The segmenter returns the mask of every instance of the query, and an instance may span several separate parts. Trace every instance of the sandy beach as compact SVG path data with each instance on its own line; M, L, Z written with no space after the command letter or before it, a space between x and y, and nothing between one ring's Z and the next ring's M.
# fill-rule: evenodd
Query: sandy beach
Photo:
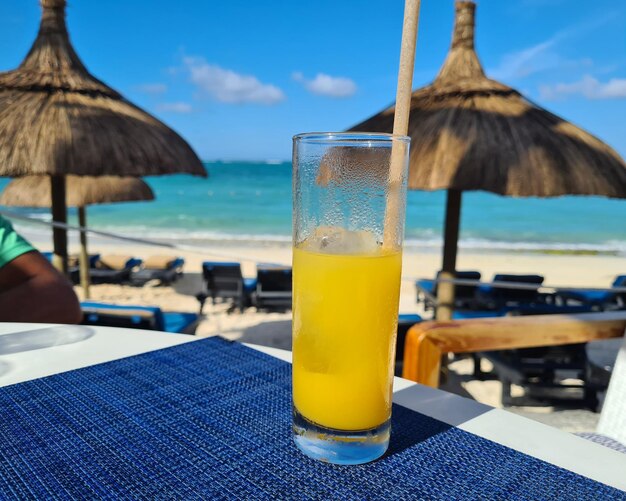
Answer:
M194 295L201 290L200 272L202 261L241 261L244 277L256 277L256 263L291 264L291 248L286 246L219 246L196 252L173 250L125 243L107 244L98 243L91 246L90 253L133 255L144 259L151 255L161 254L181 256L185 259L184 277L171 288L146 286L142 288L105 285L92 286L94 299L105 299L116 295L120 301L156 302L166 310L183 309L187 311L198 306ZM609 287L615 275L623 273L626 268L626 256L491 252L466 252L460 251L457 268L463 270L469 269L481 271L484 281L490 280L495 273L538 274L545 276L544 285L558 287ZM403 258L403 275L400 305L401 313L414 312L416 308L415 279L423 277L433 277L441 265L441 255L431 251L405 250ZM33 242L44 248L48 246L45 242ZM70 252L78 252L77 248L70 247ZM188 304L189 296L194 302Z
M93 300L109 301L121 304L156 305L167 311L198 312L199 304L195 296L202 290L201 265L203 261L241 261L244 277L256 277L256 263L291 264L291 248L286 246L218 246L198 252L182 251L124 243L107 243L97 242L89 248L92 253L129 255L144 258L157 254L176 255L185 258L184 276L171 286L159 286L149 283L142 287L107 284L91 286L91 296ZM545 278L544 285L553 286L608 287L615 276L626 271L626 257L599 255L572 255L532 254L497 252L481 253L460 251L457 268L480 270L484 280L489 280L495 273L542 274ZM256 312L255 308L249 308L243 313L228 313L222 305L213 306L207 300L204 317L197 330L199 336L221 335L230 339L236 339L290 349L290 313L272 313ZM400 313L423 313L416 303L415 279L422 277L433 277L441 264L441 256L434 252L409 250L404 252L400 305ZM76 287L77 294L84 298L81 287ZM46 242L33 242L46 249ZM71 253L79 251L75 246L70 246Z

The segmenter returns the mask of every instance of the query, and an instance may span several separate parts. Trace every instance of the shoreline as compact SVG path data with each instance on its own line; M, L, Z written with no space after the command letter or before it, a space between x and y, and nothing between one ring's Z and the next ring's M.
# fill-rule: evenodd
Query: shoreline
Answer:
M523 251L507 252L496 249L485 251L459 249L456 269L481 271L483 281L490 281L495 273L526 274L539 274L545 277L544 283L545 287L582 287L609 288L616 275L626 274L626 256L589 253L543 253ZM264 245L234 245L227 243L190 250L189 248L180 249L166 248L94 237L89 240L89 253L130 255L145 259L152 255L175 255L185 258L185 272L200 274L202 261L241 261L244 277L256 277L256 263L267 263L291 265L291 245L274 245L268 242ZM401 305L410 312L415 310L415 281L419 278L433 278L441 265L441 254L433 249L415 250L409 247L404 249ZM41 250L51 249L51 242L25 233L25 237ZM69 253L77 253L79 249L77 238L69 238Z
M475 269L481 272L483 281L488 281L495 273L527 274L531 273L544 275L546 286L576 287L581 286L604 288L609 287L614 276L626 273L626 255L578 250L567 251L547 250L543 251L523 249L507 250L497 248L485 249L466 249L460 246L457 261L457 270ZM201 272L201 261L241 261L244 275L251 278L257 274L253 263L270 263L291 265L291 243L259 242L212 242L204 246L194 243L190 245L180 241L162 243L179 245L183 248L176 248L131 242L90 235L88 244L90 253L115 254L129 254L143 259L156 254L176 255L186 259L185 271ZM417 248L409 246L404 248L403 269L403 280L434 277L441 264L441 250L436 248ZM23 236L40 250L45 251L52 248L51 238L44 238L39 234L22 231ZM69 253L76 253L80 250L76 232L70 232L68 243Z
M195 247L199 253L208 246L223 249L241 248L246 249L291 248L291 235L217 235L210 237L202 237L184 232L175 236L167 236L163 233L132 235L128 229L107 228L100 230L150 242L145 244L175 252L193 251ZM486 241L474 239L459 240L459 254L532 255L546 256L550 255L567 256L604 256L626 258L626 242L617 241L613 244L587 244L547 243ZM15 228L30 241L37 244L41 250L48 250L51 246L51 232L47 224L45 228L25 225L17 219L13 221ZM423 240L407 239L404 245L404 252L441 255L443 244L440 240L422 239ZM113 246L138 246L142 243L89 234L88 238L94 245ZM78 243L78 238L76 230L70 230L68 234L68 243ZM173 248L182 244L184 248L179 251Z

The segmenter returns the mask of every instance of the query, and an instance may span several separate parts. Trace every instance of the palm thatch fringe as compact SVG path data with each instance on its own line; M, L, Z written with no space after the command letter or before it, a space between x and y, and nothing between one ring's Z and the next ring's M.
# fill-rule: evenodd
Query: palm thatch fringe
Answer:
M133 201L148 201L154 199L154 194L149 185L139 178L129 177L105 176L97 177L67 176L66 187L66 206L71 207L84 207L89 205ZM49 176L28 176L12 180L5 188L0 196L0 205L30 207L51 207L52 202L51 197L50 180Z

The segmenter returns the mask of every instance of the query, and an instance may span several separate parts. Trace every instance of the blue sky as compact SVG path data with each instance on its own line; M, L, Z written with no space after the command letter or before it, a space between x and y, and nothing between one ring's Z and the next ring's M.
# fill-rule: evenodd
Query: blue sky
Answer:
M290 159L292 134L308 131L343 130L388 106L394 99L404 1L397 0L233 1L193 0L108 0L104 2L69 0L68 27L77 52L91 72L181 133L204 159ZM626 4L621 0L482 0L477 9L477 51L488 74L520 90L530 99L599 136L626 157ZM453 20L453 0L422 0L414 83L415 88L433 80L448 50ZM37 0L0 1L0 71L15 68L26 54L36 34L40 13Z

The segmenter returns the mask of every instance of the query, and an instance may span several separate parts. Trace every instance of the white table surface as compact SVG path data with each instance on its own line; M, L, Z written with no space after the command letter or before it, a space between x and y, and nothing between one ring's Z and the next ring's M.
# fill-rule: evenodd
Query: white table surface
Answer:
M626 455L573 435L500 409L496 409L465 398L417 384L400 378L394 378L394 402L451 425L606 484L626 490ZM5 386L62 372L197 340L195 336L120 328L39 324L0 323L0 386ZM291 362L291 353L278 349L249 345L253 348L286 361Z

